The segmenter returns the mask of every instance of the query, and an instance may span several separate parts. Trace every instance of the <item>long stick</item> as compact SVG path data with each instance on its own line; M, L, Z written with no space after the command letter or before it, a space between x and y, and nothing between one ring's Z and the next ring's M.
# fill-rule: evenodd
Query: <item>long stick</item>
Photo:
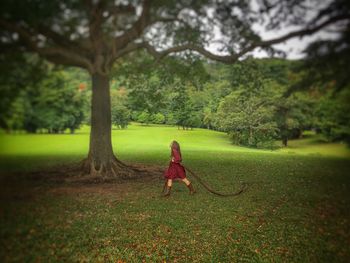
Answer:
M197 181L201 184L210 192L219 196L225 197L232 196L236 196L244 192L245 189L246 191L246 186L244 183L241 188L241 189L236 192L232 193L221 193L217 192L211 188L197 175L191 170L188 168L184 166L183 166L189 173L195 177Z

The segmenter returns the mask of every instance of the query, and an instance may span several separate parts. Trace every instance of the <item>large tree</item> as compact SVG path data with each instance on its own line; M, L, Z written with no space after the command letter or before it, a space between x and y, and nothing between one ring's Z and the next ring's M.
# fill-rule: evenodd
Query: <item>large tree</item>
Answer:
M340 21L349 20L350 16L346 8L333 11L332 4L314 11L313 17L309 20L304 12L310 12L307 2L321 7L318 1L292 0L273 1L267 0L246 1L242 0L128 0L71 0L67 1L53 0L2 0L0 12L0 49L4 52L33 52L55 64L80 67L88 71L92 80L92 101L90 147L84 167L89 174L107 177L132 176L132 171L116 158L112 150L111 137L111 112L109 82L109 76L113 63L133 52L142 49L146 50L158 60L172 53L195 52L208 58L226 63L234 63L241 57L257 48L261 48L271 51L270 46L287 40L293 37L310 35L327 26ZM262 40L261 36L253 29L253 24L265 24L267 28L273 29L283 25L296 25L299 29L269 40ZM225 55L218 55L208 51L207 46L215 36L216 31L221 31L220 44ZM338 4L347 5L346 1L337 1Z

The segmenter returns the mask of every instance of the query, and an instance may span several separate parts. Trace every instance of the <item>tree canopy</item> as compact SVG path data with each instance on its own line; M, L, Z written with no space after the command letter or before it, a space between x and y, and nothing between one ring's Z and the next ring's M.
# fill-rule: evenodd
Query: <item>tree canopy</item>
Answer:
M325 5L316 5L319 1L287 0L280 1L258 0L252 2L248 1L234 0L223 1L219 0L181 1L176 0L112 1L103 0L97 1L88 0L84 1L45 1L23 0L19 1L5 0L1 3L0 19L1 35L1 49L6 52L18 50L34 52L56 64L82 67L92 73L108 74L114 62L127 54L139 49L145 49L158 60L169 54L190 50L212 59L226 63L232 63L242 56L257 48L265 49L272 53L271 45L282 42L296 36L303 36L312 34L325 27L338 22L346 21L350 19L348 2L343 0L331 1ZM299 28L279 37L263 40L260 34L253 29L253 25L258 23L263 24L269 30L277 29L283 26L294 26ZM221 32L222 36L218 41L226 55L217 55L207 50L206 45L211 42L215 31ZM308 16L310 12L314 15Z

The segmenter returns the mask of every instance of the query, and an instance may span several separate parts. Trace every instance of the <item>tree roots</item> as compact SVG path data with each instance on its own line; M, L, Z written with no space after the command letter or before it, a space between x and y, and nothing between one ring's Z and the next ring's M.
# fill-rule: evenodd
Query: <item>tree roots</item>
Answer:
M113 155L112 157L104 161L97 162L92 158L90 156L85 159L81 161L81 176L93 178L97 181L108 181L118 179L134 179L147 176L154 175L155 174L147 170L140 169L126 164L119 160Z

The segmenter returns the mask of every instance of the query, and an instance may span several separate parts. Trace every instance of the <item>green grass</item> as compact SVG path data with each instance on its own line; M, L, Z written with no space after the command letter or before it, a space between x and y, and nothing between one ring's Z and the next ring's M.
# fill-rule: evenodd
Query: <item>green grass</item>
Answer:
M118 157L125 161L167 166L169 156L169 142L174 139L180 142L185 164L197 172L216 189L226 193L238 189L240 180L250 184L246 193L234 198L219 198L205 191L190 175L198 194L190 197L184 185L175 182L170 198L164 200L158 196L163 184L161 180L135 181L117 184L83 185L54 184L23 177L19 172L37 170L60 163L77 161L85 156L88 149L89 130L86 126L76 134L46 135L0 134L0 166L3 174L0 212L1 262L46 261L56 262L67 261L115 262L119 259L128 262L224 262L346 262L350 257L350 206L349 149L343 144L326 144L314 135L301 140L291 141L289 147L274 151L249 149L232 145L225 134L206 130L182 131L173 127L132 125L126 130L113 130L113 145ZM9 173L14 177L12 181L5 175Z
M112 138L113 147L120 158L127 161L134 161L150 163L165 164L167 163L169 152L169 145L172 140L176 140L180 142L185 159L187 155L195 159L197 154L199 159L202 154L213 152L212 154L223 154L223 153L235 155L246 154L257 154L257 156L268 154L281 155L296 155L323 156L341 158L350 158L350 150L346 145L337 143L324 143L319 136L313 136L300 140L291 140L288 147L277 150L259 150L232 145L226 134L219 132L211 131L203 129L197 129L190 131L182 130L169 126L155 126L157 125L144 126L135 124L124 130L113 129ZM27 169L31 170L37 167L48 166L65 162L75 161L84 158L88 150L89 138L89 127L85 126L74 135L68 134L16 134L14 135L0 134L0 168L5 168L19 170Z

